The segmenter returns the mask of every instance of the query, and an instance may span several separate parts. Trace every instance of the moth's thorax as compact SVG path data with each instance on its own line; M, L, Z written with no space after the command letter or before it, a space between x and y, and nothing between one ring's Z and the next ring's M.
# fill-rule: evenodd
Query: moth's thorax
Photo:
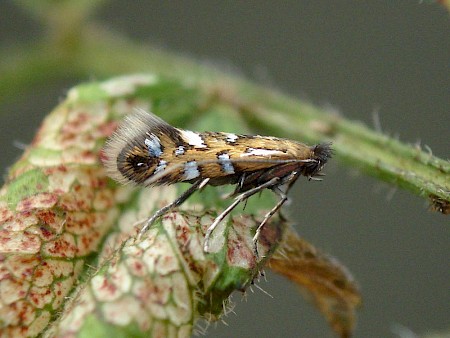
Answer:
M279 170L272 170L273 173L279 172L287 175L286 171L297 171L307 176L314 176L321 168L330 156L331 151L329 145L320 145L311 147L301 143L280 138L260 136L238 135L232 133L212 132L199 133L172 127L157 117L144 112L140 112L127 118L108 142L105 151L107 157L106 166L110 175L118 181L149 185L170 184L180 182L191 182L203 179L210 178L209 184L216 185L236 183L244 175L248 175L279 167Z

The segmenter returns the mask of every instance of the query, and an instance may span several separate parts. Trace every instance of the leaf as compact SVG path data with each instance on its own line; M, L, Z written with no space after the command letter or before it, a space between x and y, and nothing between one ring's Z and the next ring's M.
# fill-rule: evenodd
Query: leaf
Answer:
M276 253L272 257L269 262L269 267L274 271L286 277L302 288L328 321L333 330L341 337L350 337L352 331L355 325L355 311L361 302L361 297L357 286L353 278L344 266L339 263L336 259L326 255L304 240L300 238L291 228L285 233L285 237Z

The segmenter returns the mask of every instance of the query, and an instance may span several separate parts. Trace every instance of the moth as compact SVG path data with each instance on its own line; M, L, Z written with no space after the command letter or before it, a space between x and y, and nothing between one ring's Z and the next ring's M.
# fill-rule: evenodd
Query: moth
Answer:
M266 215L257 229L253 239L254 249L257 254L257 243L261 230L267 222L282 206L287 200L287 192L301 175L311 180L320 180L321 170L331 156L332 152L330 143L324 143L311 146L291 140L267 136L240 135L223 132L196 132L173 127L155 115L142 110L137 110L126 116L104 147L105 167L109 176L121 183L148 186L168 185L180 182L187 182L193 184L174 201L159 210L147 220L140 232L141 235L159 218L171 209L180 205L190 197L193 193L207 185L217 186L229 184L236 186L232 195L235 199L214 221L205 232L204 251L209 252L209 239L215 228L238 204L245 201L251 196L265 189L270 189L280 198L278 202Z

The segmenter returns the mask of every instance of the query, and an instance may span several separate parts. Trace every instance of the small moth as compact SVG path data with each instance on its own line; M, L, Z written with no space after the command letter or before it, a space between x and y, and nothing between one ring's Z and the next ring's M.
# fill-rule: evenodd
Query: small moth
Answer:
M329 143L310 146L294 141L274 137L243 135L221 132L204 132L200 133L173 127L158 117L142 110L137 110L125 118L114 133L108 140L104 148L105 158L104 162L108 175L119 182L147 186L167 185L182 182L191 182L192 186L171 203L159 210L147 220L140 233L142 235L158 218L171 209L180 205L196 191L207 185L217 186L228 184L235 184L234 194L235 200L212 223L205 234L204 251L209 252L209 238L216 227L238 204L264 189L270 189L281 198L279 202L268 212L257 230L253 239L255 252L257 253L257 241L262 228L287 200L287 193L296 180L302 175L310 179L320 180L320 171L331 156L332 151Z

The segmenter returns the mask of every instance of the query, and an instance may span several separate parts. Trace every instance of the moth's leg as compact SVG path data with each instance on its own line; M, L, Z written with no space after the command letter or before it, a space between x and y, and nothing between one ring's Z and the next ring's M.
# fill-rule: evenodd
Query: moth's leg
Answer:
M272 191L280 197L279 201L265 216L263 220L258 227L253 238L253 243L255 256L259 257L258 256L257 243L261 232L263 228L273 215L280 210L283 205L288 199L287 194L289 190L298 178L300 174L296 172L293 172L285 184L285 190L281 190L279 186L273 186Z
M239 193L243 186L247 177L246 173L243 173L239 178L236 184L234 191L223 195L223 199L225 199L236 196Z
M175 200L157 211L147 220L145 224L140 231L138 237L139 238L151 227L156 220L169 211L185 202L194 192L200 189L206 185L209 180L209 178L203 180L199 180L193 183L191 187L184 192Z
M279 177L275 177L267 182L245 192L237 196L232 204L228 207L219 215L218 215L214 221L208 228L205 235L204 246L204 251L207 252L209 251L209 240L211 235L214 230L218 225L237 205L251 196L267 188L273 187L279 184L280 179Z
M261 232L263 228L269 220L282 206L288 199L287 194L281 191L281 190L273 190L280 198L279 202L266 214L263 220L259 225L257 229L253 238L253 244L255 256L259 257L258 256L258 252L257 243Z
M210 180L210 178L205 178L207 179L203 179L198 187L199 192L200 191L207 185Z
M246 175L247 176L245 172L240 176L240 177L237 184L234 192L233 193L233 194L237 194L244 185L246 179Z

